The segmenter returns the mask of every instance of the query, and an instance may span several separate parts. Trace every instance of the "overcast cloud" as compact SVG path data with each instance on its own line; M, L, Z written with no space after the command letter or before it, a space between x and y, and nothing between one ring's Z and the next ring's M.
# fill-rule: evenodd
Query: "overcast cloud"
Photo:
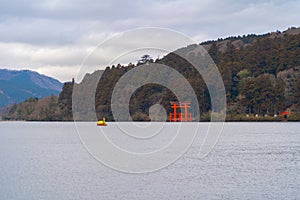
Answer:
M96 45L115 34L140 27L156 27L169 28L183 33L199 43L206 40L235 35L241 35L251 33L259 34L279 30L284 30L292 26L298 27L300 23L300 0L270 0L252 1L243 0L239 1L233 0L178 0L128 1L114 0L110 1L92 0L48 0L44 1L38 0L14 0L8 1L0 0L0 67L12 69L28 69L35 70L63 81L67 81L76 75L82 61ZM99 68L106 67L104 62L99 61ZM112 52L103 52L103 57Z

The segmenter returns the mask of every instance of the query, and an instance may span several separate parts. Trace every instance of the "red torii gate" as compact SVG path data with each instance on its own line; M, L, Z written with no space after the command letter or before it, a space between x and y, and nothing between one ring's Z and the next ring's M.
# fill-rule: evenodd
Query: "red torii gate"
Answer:
M170 122L185 122L192 121L192 113L188 112L188 110L190 107L191 102L170 102L171 106L173 109L173 114L172 111L169 115L169 118ZM182 107L184 110L184 115L181 111L177 112L177 109L181 109Z

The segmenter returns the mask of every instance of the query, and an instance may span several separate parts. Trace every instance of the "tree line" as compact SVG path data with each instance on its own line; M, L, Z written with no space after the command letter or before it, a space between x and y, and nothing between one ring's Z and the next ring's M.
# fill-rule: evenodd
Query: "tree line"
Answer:
M279 114L287 108L293 108L293 112L299 113L300 109L300 34L286 34L279 32L272 34L266 34L261 36L251 35L240 37L230 37L230 38L202 43L214 61L222 76L226 91L227 105L228 103L227 113L233 116L250 114L269 115ZM201 76L193 66L186 60L179 56L175 52L169 54L162 58L154 60L148 55L144 55L137 64L120 65L107 67L102 74L101 78L98 83L95 96L95 108L98 118L106 117L109 120L114 120L111 109L111 97L114 87L120 78L127 72L132 69L148 62L163 64L173 68L185 77L193 88L198 100L200 113L205 113L210 113L211 109L210 95L207 87ZM171 112L170 101L176 101L177 99L173 92L163 86L154 84L147 84L135 91L130 100L130 113L133 119L145 121L149 120L149 108L153 105L157 103L161 104L165 109L167 113ZM54 102L56 106L49 107L52 118L45 114L35 115L32 119L42 120L46 119L61 120L72 120L72 90L75 83L73 81L65 84L57 100L52 99L48 106ZM8 118L13 119L17 117L25 119L32 114L20 105L14 105L9 112ZM180 50L187 51L191 51L199 45L191 45ZM207 114L202 114L203 118Z

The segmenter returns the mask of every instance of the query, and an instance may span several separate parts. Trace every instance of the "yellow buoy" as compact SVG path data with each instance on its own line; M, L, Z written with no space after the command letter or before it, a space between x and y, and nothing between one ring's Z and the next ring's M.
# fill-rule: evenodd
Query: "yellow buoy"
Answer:
M98 121L97 124L97 126L107 126L107 122L106 124L105 119L104 117L103 119Z

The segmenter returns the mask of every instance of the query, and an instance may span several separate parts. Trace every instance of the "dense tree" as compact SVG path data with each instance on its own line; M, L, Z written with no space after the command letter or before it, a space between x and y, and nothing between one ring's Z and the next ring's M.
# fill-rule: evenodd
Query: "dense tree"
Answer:
M61 110L61 119L64 120L71 120L73 119L72 108L72 94L74 83L75 83L73 78L72 82L68 82L64 83L62 91L59 96L58 101L58 105Z
M294 103L296 106L298 110L299 113L300 111L300 78L298 78L295 83L294 86L294 95L293 97Z
M291 104L296 106L300 112L300 73L296 74L288 71L300 65L300 34L288 34L288 32L277 32L263 35L251 35L225 38L202 43L216 64L220 71L223 79L226 91L226 95L229 107L229 112L233 114L243 114L247 113L262 114L270 114L279 113ZM199 45L193 44L169 54L162 58L155 61L157 63L166 65L174 69L184 76L188 81L194 90L199 104L200 113L209 113L211 109L210 94L204 81L196 69L186 60L179 56L176 52L185 53L193 51ZM120 78L131 69L142 64L155 62L149 55L143 55L136 65L131 63L126 66L120 64L106 68L98 82L95 97L95 108L98 118L106 117L109 120L114 120L111 110L111 98L114 87ZM149 120L149 108L154 104L159 103L164 107L168 114L171 111L169 103L177 100L173 92L162 86L154 84L148 84L135 91L130 100L130 112L132 117L136 120ZM41 106L38 110L39 115L38 119L53 120L51 119L68 120L72 120L72 93L74 81L64 84L63 89L57 100L51 99L52 104ZM35 104L41 104L41 100L34 99L30 99L20 104L13 105L8 115L15 119L22 119L33 115L37 116ZM281 79L279 74L286 74L286 79ZM124 86L124 92L128 92L128 85ZM140 77L132 77L133 81ZM93 75L100 76L94 72ZM57 103L57 107L52 103Z
M242 102L247 108L249 113L262 114L274 114L281 110L283 106L282 102L283 100L283 96L284 88L279 85L275 82L275 78L269 74L265 74L255 78L250 78L246 80L242 87L241 94L245 96Z

